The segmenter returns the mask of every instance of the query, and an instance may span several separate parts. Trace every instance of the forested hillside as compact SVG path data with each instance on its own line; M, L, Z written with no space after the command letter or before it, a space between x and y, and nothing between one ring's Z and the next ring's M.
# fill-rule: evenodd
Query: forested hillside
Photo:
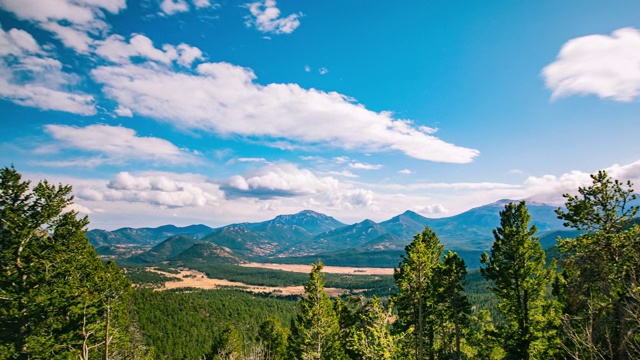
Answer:
M138 263L153 264L156 270L125 262L127 279L114 261L101 262L83 232L89 221L66 208L72 202L71 187L43 181L33 186L12 168L3 168L0 174L0 257L0 359L78 358L83 359L469 359L635 359L640 357L640 240L635 191L630 183L624 184L601 172L592 176L592 186L579 189L579 195L566 195L566 206L555 213L571 230L554 234L563 237L546 254L542 245L554 242L539 235L525 201L505 203L498 214L491 250L479 256L480 269L468 272L468 266L458 253L446 250L436 231L428 227L415 234L400 256L394 275L325 274L323 261L315 261L309 274L241 266L230 255L229 249L190 238L172 237L138 258ZM182 281L172 275L216 277L254 285L287 286L303 285L303 295L283 297L273 292L254 295L239 289L202 290L191 288L165 290L166 281ZM328 287L341 288L340 296L329 297ZM205 257L193 248L206 245ZM198 275L189 275L185 268L203 271Z

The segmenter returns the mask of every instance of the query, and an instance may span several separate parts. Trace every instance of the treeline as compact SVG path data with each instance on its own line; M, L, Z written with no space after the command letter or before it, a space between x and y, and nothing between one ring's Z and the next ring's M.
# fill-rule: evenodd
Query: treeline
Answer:
M605 359L640 359L640 227L635 219L638 209L632 184L616 181L602 171L592 176L592 185L578 189L578 195L565 195L567 205L556 213L566 226L581 232L576 237L557 241L557 263L548 264L524 202L507 204L500 214L500 225L493 231L494 241L491 251L480 256L481 270L467 275L466 264L455 252L445 253L436 233L426 227L406 248L388 286L390 297L353 295L332 299L324 291L332 276L322 273L323 265L319 260L306 278L305 293L297 302L228 290L208 291L155 292L143 289L134 290L114 262L101 263L83 233L89 220L66 208L72 203L71 188L42 181L33 187L12 168L2 168L0 176L0 359L143 359L147 358L230 359ZM249 279L250 275L238 269L215 267L203 270L213 277L221 270ZM354 277L332 286L360 288L370 279ZM490 292L484 294L478 285L480 277L488 282ZM263 281L282 282L278 275ZM162 279L145 278L150 284ZM258 271L256 276L272 276Z
M261 339L249 350L232 336L221 336L207 357L213 359L558 359L640 359L640 228L633 220L639 208L630 203L636 199L631 183L624 184L610 178L604 171L592 176L593 185L579 189L579 196L566 195L566 210L558 209L557 214L567 226L582 231L576 238L559 239L558 250L559 263L546 264L546 255L540 244L535 225L530 226L530 218L525 202L507 204L500 214L500 226L493 231L494 243L490 252L482 254L480 275L488 281L493 298L485 298L488 304L497 304L494 315L471 304L465 290L466 264L454 251L446 254L436 234L427 228L408 245L394 276L398 291L388 299L359 296L331 299L324 290L325 280L322 262L314 264L302 298L298 301L298 313L291 325L285 342L280 335L277 346L266 346L274 351L264 352L267 339ZM238 330L231 327L224 334L235 334Z

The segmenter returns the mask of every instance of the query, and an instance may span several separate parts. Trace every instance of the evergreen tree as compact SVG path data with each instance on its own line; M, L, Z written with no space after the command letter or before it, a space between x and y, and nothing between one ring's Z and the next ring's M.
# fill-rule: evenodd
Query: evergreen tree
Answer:
M469 329L470 321L471 306L464 292L465 277L467 273L466 265L463 259L459 257L457 253L449 251L445 256L442 265L436 272L435 280L436 282L439 306L441 317L441 323L439 327L439 358L447 358L460 359L464 357L461 348L463 340Z
M243 335L233 325L227 324L217 335L212 348L211 354L207 358L215 360L228 360L241 359L245 358L244 351L245 340Z
M639 295L640 273L640 227L632 223L639 207L631 204L636 198L631 182L624 183L613 179L603 170L591 176L592 186L580 187L576 196L565 194L567 210L557 209L558 217L565 221L565 225L586 232L576 238L560 240L558 246L563 256L563 270L557 281L555 290L564 305L563 344L571 357L586 358L635 359L640 357L640 340L635 329L639 329L640 299Z
M261 324L258 331L258 338L262 344L265 354L265 360L282 360L286 359L287 331L282 327L280 319L270 317Z
M418 360L435 358L435 336L436 324L439 320L437 316L437 301L434 284L434 276L440 263L443 252L443 248L436 234L428 227L423 232L415 235L413 241L405 248L406 254L402 256L402 260L394 271L394 276L399 292L393 298L398 310L398 319L395 331L408 334L405 339L411 357Z
M324 290L324 276L322 272L323 264L319 261L312 265L309 281L304 285L305 293L300 302L300 313L292 327L289 340L290 354L294 358L302 360L339 359L344 357L339 341L339 329L338 320L331 300Z
M506 322L499 325L499 335L509 359L545 358L552 350L545 339L553 334L551 324L553 320L552 302L545 299L545 294L553 275L553 269L545 269L545 254L536 236L537 229L535 225L529 227L530 217L525 202L521 200L519 204L508 203L500 214L500 226L492 231L495 239L490 256L485 252L481 258L481 263L485 265L481 270L482 275L492 283L491 289L499 299L498 309Z
M397 358L397 347L396 342L399 338L391 334L389 326L391 315L391 306L385 307L377 296L373 296L367 303L358 310L356 315L357 319L354 325L348 329L347 336L347 347L352 353L354 359L373 360L389 360Z
M88 242L83 230L88 224L87 218L78 218L77 213L65 210L72 202L71 187L67 185L55 186L43 180L31 189L29 181L23 181L21 175L13 167L0 169L0 334L0 359L59 358L78 357L85 359L98 356L108 358L115 354L126 341L127 316L125 307L121 306L130 285L114 265L104 266ZM111 324L111 331L107 331L107 324ZM110 349L107 343L117 345Z

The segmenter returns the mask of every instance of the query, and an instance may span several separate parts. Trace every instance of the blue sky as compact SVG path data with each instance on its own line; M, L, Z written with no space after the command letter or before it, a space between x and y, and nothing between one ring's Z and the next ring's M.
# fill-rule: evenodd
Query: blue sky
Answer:
M640 106L640 1L405 1L394 3L375 1L266 1L248 2L201 0L0 0L0 166L13 165L30 180L46 179L74 185L76 210L89 215L92 229L202 223L212 226L271 218L279 214L311 209L350 223L369 218L380 222L409 209L430 217L450 216L477 206L507 198L561 204L561 195L589 182L588 174L604 168L619 179L640 179Z

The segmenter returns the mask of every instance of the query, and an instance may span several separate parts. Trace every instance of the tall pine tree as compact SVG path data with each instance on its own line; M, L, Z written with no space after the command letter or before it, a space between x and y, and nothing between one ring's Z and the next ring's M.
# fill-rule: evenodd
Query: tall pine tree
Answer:
M402 260L394 271L394 276L399 292L392 298L398 309L398 320L396 324L396 331L408 333L405 338L406 346L411 357L418 360L435 358L435 340L436 324L439 320L437 316L437 302L436 289L434 285L434 276L440 263L443 252L443 247L435 233L428 227L423 232L415 235L413 241L405 247L406 254L402 256Z
M309 281L304 285L305 293L300 302L300 313L292 327L289 339L290 355L296 359L302 360L341 359L344 355L339 339L339 329L338 318L334 310L332 301L324 290L324 275L322 271L324 264L319 260L317 264L312 264Z
M558 245L563 257L563 269L555 289L564 306L563 337L564 347L570 355L576 358L636 359L640 357L640 337L637 330L640 326L640 226L632 224L639 208L632 203L636 198L632 183L612 179L604 170L592 175L592 186L578 188L578 195L565 194L567 210L557 209L558 217L565 221L565 225L586 232L576 238L561 240Z
M545 268L545 254L536 235L537 229L535 225L530 227L530 217L525 202L515 203L508 203L500 214L500 226L493 231L495 241L491 250L491 255L484 253L481 258L481 263L485 265L481 270L482 275L492 283L491 289L499 299L498 309L506 321L499 325L499 335L509 359L521 359L544 358L553 350L546 340L548 336L554 336L549 322L553 323L554 312L551 302L545 299L545 293L553 277L553 270Z

